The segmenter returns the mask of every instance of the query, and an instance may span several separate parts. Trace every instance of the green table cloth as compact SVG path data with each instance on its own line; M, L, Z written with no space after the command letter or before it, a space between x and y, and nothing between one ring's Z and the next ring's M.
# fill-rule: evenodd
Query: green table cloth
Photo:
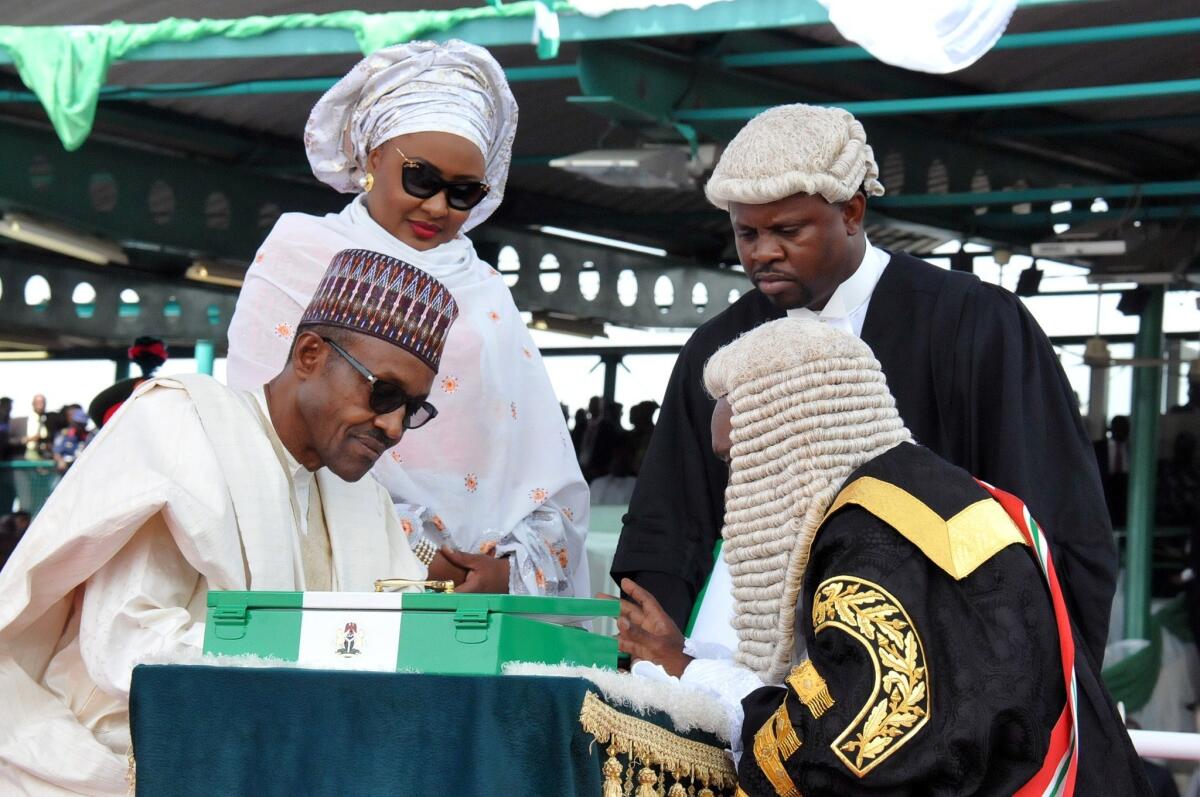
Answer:
M601 795L604 772L609 776L608 795L619 778L619 794L667 794L679 778L697 794L732 792L731 771L719 762L721 743L705 733L672 734L667 716L653 711L641 717L612 710L592 683L581 678L526 676L453 676L312 670L288 668L153 665L136 667L132 681L130 717L136 766L136 794L140 797L347 795ZM654 785L645 765L653 764Z

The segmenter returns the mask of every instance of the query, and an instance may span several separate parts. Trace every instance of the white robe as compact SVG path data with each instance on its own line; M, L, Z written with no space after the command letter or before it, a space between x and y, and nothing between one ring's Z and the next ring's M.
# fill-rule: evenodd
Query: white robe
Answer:
M226 388L208 377L193 375L156 380L141 385L59 484L0 575L0 793L6 795L127 794L128 698L131 669L140 657L196 650L202 645L207 590L304 590L301 535L305 533L292 475L277 451L278 439L255 395ZM379 577L424 578L425 568L414 558L385 491L369 478L351 485L323 469L314 474L331 547L333 589L368 592Z

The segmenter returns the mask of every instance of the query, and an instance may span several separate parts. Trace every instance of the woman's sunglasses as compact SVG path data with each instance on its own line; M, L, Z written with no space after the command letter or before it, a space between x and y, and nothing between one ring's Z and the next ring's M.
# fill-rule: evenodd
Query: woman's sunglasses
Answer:
M378 378L335 341L327 337L321 338L346 360L371 386L369 404L372 411L379 415L386 415L405 406L403 425L405 429L416 429L426 424L438 414L436 408L426 400L411 397L397 384Z
M444 180L433 166L426 163L410 159L398 148L394 148L404 159L402 173L402 186L408 194L421 199L427 199L444 190L447 203L452 209L463 211L469 210L479 204L491 190L487 183L478 180L452 181Z

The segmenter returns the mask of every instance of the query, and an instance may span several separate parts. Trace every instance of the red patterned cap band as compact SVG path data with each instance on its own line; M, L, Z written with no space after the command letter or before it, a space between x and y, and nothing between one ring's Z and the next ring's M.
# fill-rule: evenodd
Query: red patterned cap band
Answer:
M354 249L340 251L335 255L303 315L299 325L315 324L336 326L380 338L407 351L437 372L446 336L458 313L457 303L444 285L422 270L391 256L367 250Z

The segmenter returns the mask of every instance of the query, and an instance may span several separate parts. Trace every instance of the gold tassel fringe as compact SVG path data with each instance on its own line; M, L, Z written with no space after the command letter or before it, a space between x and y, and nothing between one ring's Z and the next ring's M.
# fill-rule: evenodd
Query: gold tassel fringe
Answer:
M814 718L819 718L833 706L835 702L830 693L826 682L809 659L794 668L786 681L795 691L800 699L812 714Z
M579 720L582 728L601 744L607 746L610 754L625 754L631 757L628 772L633 769L634 759L644 766L638 777L637 797L653 797L660 793L643 779L649 774L658 777L649 767L659 767L677 780L686 779L705 784L696 797L713 797L709 787L732 790L736 785L736 772L721 748L684 738L645 720L624 714L607 705L590 690L585 696ZM627 780L626 795L631 791Z
M622 765L610 749L610 754L602 768L604 778L602 792L602 797L622 797L622 787L621 783L622 769Z

